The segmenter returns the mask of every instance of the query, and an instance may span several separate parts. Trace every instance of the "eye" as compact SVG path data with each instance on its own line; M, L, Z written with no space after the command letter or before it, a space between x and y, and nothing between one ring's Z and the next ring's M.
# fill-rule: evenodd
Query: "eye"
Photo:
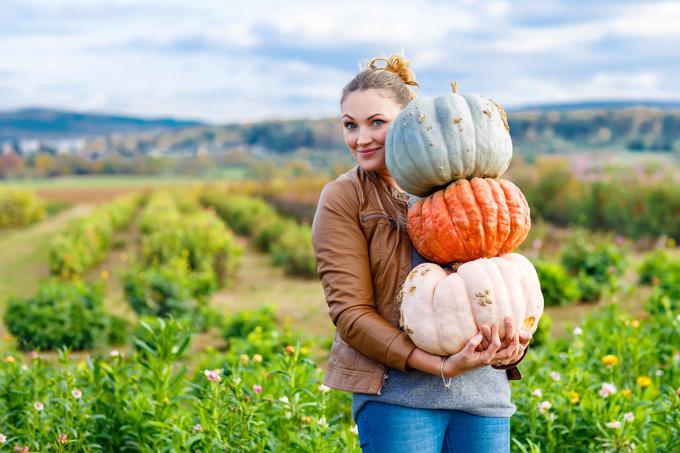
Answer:
M352 122L346 122L345 124L344 122L344 127L348 130L352 130L356 128L356 124Z
M377 127L379 127L385 124L385 121L380 119L377 119L373 120L373 125Z

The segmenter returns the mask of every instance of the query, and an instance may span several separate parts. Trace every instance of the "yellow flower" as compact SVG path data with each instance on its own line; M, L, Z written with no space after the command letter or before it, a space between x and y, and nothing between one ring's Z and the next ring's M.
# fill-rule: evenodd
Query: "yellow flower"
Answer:
M579 402L580 398L579 394L577 392L573 391L570 394L570 401L572 404L576 404Z
M300 349L300 353L303 355L307 355L309 352L308 348L304 347L303 347Z
M107 280L109 278L109 274L108 271L104 270L102 270L100 274L101 279L103 280Z
M632 394L631 390L626 388L621 391L621 393L624 397L629 398Z
M10 342L12 340L12 336L7 334L3 336L3 341L6 342Z
M602 359L603 364L607 366L613 366L617 364L618 362L618 357L615 355L610 355L612 354L608 355L605 355Z
M313 420L311 416L302 416L301 419L304 423L309 424L310 424L314 421Z
M640 387L645 388L651 385L651 378L650 378L647 376L641 376L637 378L637 383Z
M263 361L263 357L259 354L254 354L253 358L253 362L258 363L262 362Z
M292 345L288 345L284 350L284 353L287 355L291 355L295 353L295 349Z
M249 356L245 354L244 354L240 356L240 358L241 362L245 365L249 363Z
M631 322L631 326L634 328L638 328L640 324L638 320L634 320Z
M4 361L7 363L13 363L15 362L15 358L13 356L9 355L4 358Z

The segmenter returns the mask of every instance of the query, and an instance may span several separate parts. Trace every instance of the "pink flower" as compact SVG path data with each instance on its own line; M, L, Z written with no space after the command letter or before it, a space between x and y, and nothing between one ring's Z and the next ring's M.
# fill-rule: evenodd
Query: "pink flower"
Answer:
M43 403L37 401L33 403L34 407L37 411L41 411L45 408L44 407Z
M554 371L550 373L550 377L555 381L559 381L561 380L561 376L559 372Z
M599 392L600 396L604 397L602 398L606 398L610 395L616 393L616 388L613 384L609 383L603 383L600 391Z
M632 412L626 412L623 417L626 422L631 422L634 420L634 416Z
M621 424L621 422L617 421L612 421L607 423L606 422L606 426L613 429L617 429L620 428Z
M82 397L82 392L78 389L73 389L71 393L74 398L79 399Z
M257 394L260 394L262 391L263 390L261 386L257 384L256 384L254 385L253 386L253 392Z
M618 234L615 238L615 244L619 246L623 245L625 241L625 239L623 236L619 235Z
M552 404L548 401L541 401L543 402L539 403L538 408L541 413L544 413L549 410L552 406Z
M204 373L207 378L210 382L219 382L221 379L220 372L222 371L219 369L216 369L212 370L204 370Z
M7 440L7 438L4 434L0 434L0 444L4 444Z
M538 389L533 390L532 395L540 398L541 396L542 398L542 393L541 389L537 388Z
M68 436L66 434L62 433L58 435L57 440L58 442L62 444L66 444L68 440Z

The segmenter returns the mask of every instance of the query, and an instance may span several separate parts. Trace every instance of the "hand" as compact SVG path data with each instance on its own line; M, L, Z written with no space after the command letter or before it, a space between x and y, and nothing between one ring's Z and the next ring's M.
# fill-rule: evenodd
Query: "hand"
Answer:
M490 341L487 346L483 348L479 348L484 338L482 331L470 339L463 349L457 353L452 355L445 359L443 369L445 377L453 377L483 366L489 365L501 344L498 334L498 324L493 324L489 332Z
M506 334L498 350L492 359L491 365L502 366L514 363L521 359L528 344L532 337L531 333L515 330L512 319L513 318L507 317L504 319ZM486 326L482 326L482 332L485 337L482 342L482 346L490 341L491 336L490 329Z

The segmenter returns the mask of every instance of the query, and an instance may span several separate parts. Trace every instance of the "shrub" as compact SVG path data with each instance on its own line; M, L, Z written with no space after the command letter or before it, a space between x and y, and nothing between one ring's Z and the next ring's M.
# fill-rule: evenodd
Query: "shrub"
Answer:
M271 252L274 264L282 266L288 274L310 277L317 277L317 272L316 259L312 244L312 237L311 228L303 225L291 224L271 247Z
M103 287L96 284L88 284L82 281L68 281L52 278L40 284L36 293L33 297L26 299L10 299L4 318L8 330L17 337L21 348L26 350L35 349L54 349L64 347L79 349L86 349L106 343L106 314L102 311L103 297Z
M26 189L0 187L0 228L17 227L27 225L38 221L45 217L46 210L46 205L34 192Z
M539 321L539 324L537 329L532 337L530 344L530 348L544 346L549 343L551 338L550 333L552 326L552 318L545 313L543 313Z
M276 313L275 308L271 305L265 305L255 310L244 310L232 315L226 322L223 331L223 335L226 339L237 338L244 338L254 330L258 325L261 329L268 330L276 330Z
M543 261L538 261L533 264L537 271L546 307L547 306L565 306L578 301L581 296L578 281L573 277L569 275L564 267L558 263L551 263Z
M598 301L602 296L612 294L620 286L620 279L624 272L627 265L625 253L622 249L611 242L605 241L600 241L596 243L588 241L583 233L579 231L572 235L564 246L562 251L561 262L571 274L577 276L582 299L587 302Z

